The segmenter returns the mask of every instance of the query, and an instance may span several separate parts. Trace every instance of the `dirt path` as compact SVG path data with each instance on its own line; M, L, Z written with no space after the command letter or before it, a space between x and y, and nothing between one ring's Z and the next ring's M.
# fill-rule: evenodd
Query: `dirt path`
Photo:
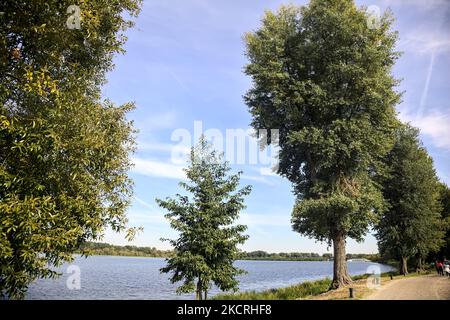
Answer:
M429 276L424 276L401 279L391 281L366 298L368 300L450 300L450 278L436 275L427 275Z

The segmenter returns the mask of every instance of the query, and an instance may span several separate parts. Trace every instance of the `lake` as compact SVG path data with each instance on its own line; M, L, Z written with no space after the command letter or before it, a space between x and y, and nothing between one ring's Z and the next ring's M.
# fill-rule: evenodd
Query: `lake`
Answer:
M165 260L161 258L104 256L93 256L86 258L77 256L71 265L65 265L57 270L64 274L57 279L40 279L31 284L26 299L194 299L194 294L180 296L175 293L177 285L170 283L168 274L160 274L159 269L165 265ZM321 261L246 261L236 261L236 266L249 272L239 277L241 291L255 290L259 291L267 289L283 287L306 281L332 277L333 262ZM353 261L348 263L349 273L353 275L371 273L378 268L382 272L393 270L389 266L368 262ZM69 289L66 283L79 271L80 289ZM220 291L214 288L210 291L210 297Z

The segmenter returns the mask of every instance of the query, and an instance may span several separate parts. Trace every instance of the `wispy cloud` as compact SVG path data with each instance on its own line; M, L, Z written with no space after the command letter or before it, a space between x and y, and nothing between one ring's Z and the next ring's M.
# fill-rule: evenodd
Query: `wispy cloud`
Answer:
M277 173L271 168L263 167L259 169L260 174L263 176L269 176L278 177Z
M134 196L134 198L138 203L146 208L151 210L155 210L155 206L154 206L142 199L136 196Z
M435 51L431 53L430 61L427 72L425 83L420 102L420 104L417 116L420 117L422 116L428 96L429 88L430 83L434 67L435 57Z
M163 211L155 205L153 205L142 199L134 195L134 199L138 207L134 206L130 210L127 215L131 224L136 225L148 223L162 223L166 222Z
M404 112L399 115L401 119L406 122L410 122L414 126L420 129L422 134L430 138L433 144L434 145L439 148L445 149L450 151L450 112L434 111L429 114L424 116L415 116L408 113Z
M127 215L127 216L129 220L130 224L134 225L153 224L163 224L167 223L167 221L162 213L161 214L157 214L149 212L143 211L135 211L131 210Z
M243 175L240 177L244 180L248 180L259 183L265 184L270 186L274 186L275 184L271 181L266 178L261 176L247 175Z
M133 166L132 172L139 174L153 177L157 177L175 179L181 180L186 179L186 177L182 166L175 165L167 162L137 158L133 158L134 168Z
M171 153L174 152L178 154L184 154L189 155L191 149L189 147L178 144L172 143L149 142L145 141L138 141L138 150L143 151L159 151L167 153Z
M175 71L168 69L168 72L176 82L179 86L182 89L189 92L190 90L183 80L180 77Z
M399 41L399 48L406 52L411 52L423 55L424 54L439 54L450 51L450 39L448 38L448 34L440 32L437 30L426 29L420 30L416 29L405 35L404 38Z
M261 214L247 213L245 212L240 215L239 223L247 225L251 227L258 226L291 226L290 219L290 213L278 214Z
M150 116L143 119L137 119L138 128L142 131L154 131L158 130L174 128L176 125L178 118L177 113L173 111L166 111L168 112L155 113Z
M448 0L384 0L382 5L389 6L404 6L402 5L410 6L414 6L419 8L422 10L432 10L437 8L441 8L447 6L448 8L449 4Z
M139 157L135 157L132 159L134 166L131 171L135 173L147 176L165 178L183 180L187 179L185 173L183 169L186 167L186 163L180 164L175 164L169 160L165 161L144 159ZM278 177L277 175L270 171L270 169L266 170L262 170L263 168L260 169L265 173L260 173L260 175L254 175L244 174L241 176L242 180L247 180L272 186L276 185L272 179L268 179L268 177Z

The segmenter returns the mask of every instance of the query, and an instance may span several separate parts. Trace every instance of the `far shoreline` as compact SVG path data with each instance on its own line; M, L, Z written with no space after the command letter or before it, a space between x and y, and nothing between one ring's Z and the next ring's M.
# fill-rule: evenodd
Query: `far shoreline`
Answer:
M281 262L333 262L333 260L321 259L306 259L296 258L298 259L288 258L284 259L278 258L239 258L234 261L258 261ZM86 255L80 252L78 252L73 255L76 256L80 256L85 258L94 257L117 257L140 258L146 258L165 259L169 259L170 257L153 256L141 255L136 255L114 254L105 254L95 253ZM348 259L347 262L358 262L373 263L389 265L388 263L377 261L368 260Z
M76 253L81 255L92 256L122 256L129 257L170 258L176 253L172 250L157 249L156 247L140 247L132 245L115 245L107 243L88 241L82 245ZM325 253L321 254L313 252L267 252L260 249L255 251L240 251L237 255L235 260L248 261L333 261L333 255L329 253ZM354 261L390 264L382 260L378 253L359 253L357 254L347 253L347 261Z

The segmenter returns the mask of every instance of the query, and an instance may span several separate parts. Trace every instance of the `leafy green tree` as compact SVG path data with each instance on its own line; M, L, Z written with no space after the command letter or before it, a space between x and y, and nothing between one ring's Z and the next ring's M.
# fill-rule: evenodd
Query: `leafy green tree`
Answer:
M72 259L72 255L83 242L100 238L107 225L117 231L124 230L127 221L125 214L132 188L127 173L130 167L129 154L134 148L134 128L125 116L133 107L132 103L119 106L101 99L101 86L105 81L105 73L113 69L112 58L115 53L123 52L124 30L133 24L128 18L138 15L140 0L111 1L100 0L77 1L79 10L73 9L74 1L17 1L8 0L0 2L0 101L0 296L11 298L23 298L29 283L37 278L57 276L52 267ZM72 28L69 22L79 18L79 28Z
M373 177L383 172L382 158L392 147L393 131L397 123L395 116L395 105L400 101L400 94L395 91L398 81L391 76L391 69L399 55L394 50L397 34L390 29L393 19L388 13L381 17L377 28L369 28L366 11L357 8L352 0L311 0L306 7L284 6L277 13L267 12L258 31L246 34L247 55L250 61L245 72L253 79L253 88L245 95L245 100L253 117L252 126L256 129L279 129L279 144L280 148L278 173L287 178L293 183L297 202L293 211L292 221L294 230L303 235L322 241L326 241L334 246L334 263L333 288L352 282L347 271L345 248L346 237L361 241L370 223L375 221L384 203L381 192ZM273 141L269 134L268 144Z
M247 226L234 224L244 206L244 197L250 193L251 187L247 186L237 191L241 172L234 175L228 175L230 168L227 162L222 161L222 156L212 149L203 136L198 145L191 150L190 163L185 171L188 179L191 183L180 182L180 186L190 193L192 197L178 194L176 198L163 200L157 199L158 204L169 212L166 216L169 220L172 228L179 232L179 238L174 240L168 240L175 250L175 256L167 260L167 266L160 270L165 273L173 273L171 283L183 282L176 292L181 293L196 292L196 298L200 300L207 299L207 293L212 282L222 291L236 290L238 283L235 277L244 272L233 265L234 260L240 255L236 246L243 243L249 237L243 234Z
M384 197L389 203L389 208L385 211L376 228L377 232L376 236L379 242L380 254L400 260L400 271L403 275L409 273L407 264L408 258L416 256L419 262L418 268L421 268L421 260L427 256L430 251L437 251L442 244L443 233L440 216L441 209L438 196L438 181L432 160L425 149L421 144L418 137L418 130L406 124L398 129L396 142L391 152L387 155L386 160L390 167L390 174L384 182Z
M442 259L450 259L450 189L445 183L440 183L439 188L439 201L441 205L441 225L443 229L446 233L445 234L444 242L442 246L435 256L435 258Z

